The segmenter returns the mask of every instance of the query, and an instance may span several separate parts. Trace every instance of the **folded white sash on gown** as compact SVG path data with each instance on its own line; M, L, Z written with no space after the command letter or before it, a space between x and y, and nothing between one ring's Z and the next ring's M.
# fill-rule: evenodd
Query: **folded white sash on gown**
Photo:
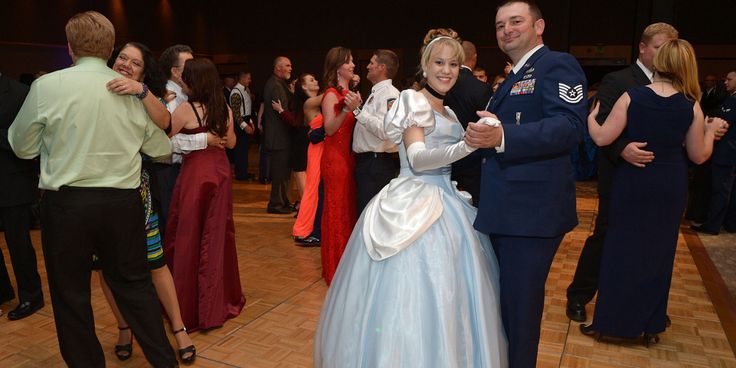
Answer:
M439 187L411 177L400 177L393 180L381 190L365 209L362 234L365 245L371 258L377 261L383 260L396 254L410 245L434 223L441 215L444 210Z

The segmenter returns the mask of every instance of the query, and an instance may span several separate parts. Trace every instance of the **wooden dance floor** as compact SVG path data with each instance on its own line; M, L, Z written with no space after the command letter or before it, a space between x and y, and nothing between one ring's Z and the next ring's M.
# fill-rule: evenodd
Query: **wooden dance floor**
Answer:
M270 186L256 183L234 183L234 207L240 275L247 301L241 316L227 322L222 328L194 333L192 337L198 352L196 367L310 367L312 362L312 340L326 288L321 276L320 248L301 248L293 244L290 234L294 219L291 215L270 215L265 212ZM682 234L679 239L668 313L672 321L672 327L661 336L661 342L647 349L641 344L628 343L618 344L597 342L579 332L578 323L570 322L565 315L565 290L572 277L583 242L591 230L596 208L594 183L583 183L578 186L578 209L580 225L565 238L557 254L548 280L538 367L736 367L736 359L726 334L733 332L734 311L722 306L732 299L720 289L723 283L708 262L703 263L698 238L690 233ZM23 320L11 322L3 316L0 320L0 367L58 367L63 365L58 346L40 244L40 231L33 231L33 239L39 258L39 269L42 275L46 305L41 311ZM134 356L126 362L119 362L112 352L118 333L114 318L105 302L96 277L93 277L92 299L98 335L110 367L148 367L138 344L134 344ZM16 305L16 300L0 306L6 313ZM10 271L9 257L3 238L0 242ZM175 342L167 325L170 340L175 347ZM592 305L588 305L588 315L592 314Z

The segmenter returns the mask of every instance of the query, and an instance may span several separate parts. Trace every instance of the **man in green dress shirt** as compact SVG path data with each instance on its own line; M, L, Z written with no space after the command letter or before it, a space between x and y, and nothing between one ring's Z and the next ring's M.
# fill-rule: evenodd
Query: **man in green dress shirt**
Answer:
M121 312L130 325L148 360L155 367L175 367L177 362L162 325L161 311L147 266L143 206L137 189L140 181L141 164L140 151L155 158L172 153L166 134L150 120L140 100L146 96L147 88L139 96L120 96L107 91L105 83L119 76L105 65L114 45L114 29L110 21L99 13L91 11L75 15L66 24L66 34L74 66L43 76L34 82L26 100L9 130L9 141L18 158L30 159L40 155L41 171L39 187L45 190L41 206L42 242L60 349L65 362L72 367L105 367L104 353L96 336L90 300L90 280L92 253L98 254L106 282L110 285Z

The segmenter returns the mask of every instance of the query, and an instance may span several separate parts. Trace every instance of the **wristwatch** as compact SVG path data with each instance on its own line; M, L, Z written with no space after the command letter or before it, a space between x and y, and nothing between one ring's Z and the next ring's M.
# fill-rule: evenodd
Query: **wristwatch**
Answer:
M361 113L361 111L360 107L356 107L352 112L353 112L354 116L356 116Z
M136 96L139 100L143 100L147 95L149 91L149 90L148 86L144 83L141 83L142 87L143 88L141 93L136 95Z

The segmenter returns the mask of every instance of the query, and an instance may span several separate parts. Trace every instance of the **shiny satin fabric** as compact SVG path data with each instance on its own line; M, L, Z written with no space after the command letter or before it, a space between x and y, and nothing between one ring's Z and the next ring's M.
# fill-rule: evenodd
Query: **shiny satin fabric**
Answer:
M458 191L449 178L450 166L422 172L414 172L407 163L405 147L401 143L399 150L402 168L400 174L371 201L356 224L325 300L315 336L314 367L507 367L507 344L500 316L498 266L489 238L471 227L477 211L469 203L467 194ZM424 123L405 118L403 123L387 120L386 133L398 138L406 127L422 124L427 132L425 143L429 149L458 143L463 134L462 125L430 110L426 100L395 108L394 115L421 117ZM411 97L424 98L412 91Z

